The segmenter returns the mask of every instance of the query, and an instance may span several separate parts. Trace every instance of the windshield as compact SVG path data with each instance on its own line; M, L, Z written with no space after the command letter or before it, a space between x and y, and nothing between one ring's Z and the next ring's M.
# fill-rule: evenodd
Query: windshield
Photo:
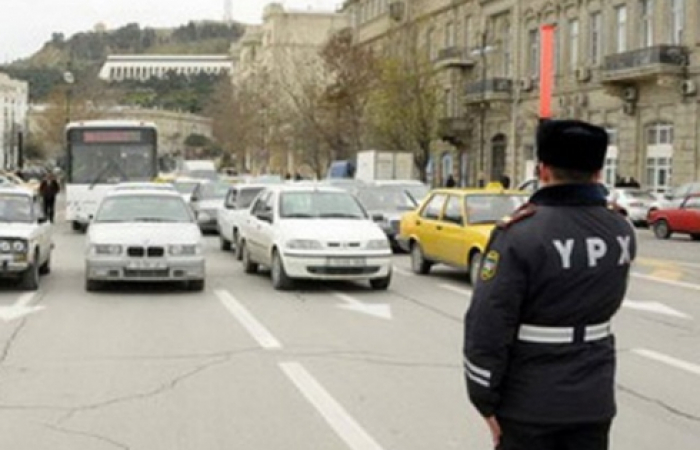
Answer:
M496 223L512 213L529 199L526 195L512 195L496 194L490 195L487 194L483 195L473 195L465 197L465 203L469 224L483 224Z
M355 198L351 194L344 192L331 192L310 191L306 192L295 192L283 193L280 198L280 216L283 218L330 218L366 219L367 217L365 212Z
M177 181L172 184L178 192L182 194L188 195L192 195L197 186L201 183L200 182L194 181Z
M385 187L381 188L376 188L362 189L357 192L357 198L367 210L378 211L404 211L413 209L418 205L413 199L404 189L392 187L390 188Z
M105 199L95 218L95 223L138 222L177 222L188 223L193 221L190 211L186 203L179 197L151 195L126 195Z
M422 203L424 199L428 196L429 192L429 188L424 185L408 185L403 187L406 192L412 197L416 204Z
M264 188L260 187L261 188L252 188L242 189L237 193L236 204L237 208L242 209L249 208L252 204L255 199Z
M73 144L71 148L71 173L70 182L78 184L113 184L128 181L151 181L157 174L157 165L153 155L155 149L153 145L146 144L104 145L99 146L79 144Z
M201 179L214 181L219 180L220 176L216 171L204 169L197 170L188 170L187 175L193 178L197 178Z
M201 185L199 196L201 200L216 200L220 199L223 200L226 196L230 188L230 184L222 183L206 183Z
M2 194L0 197L0 221L5 222L14 222L29 223L33 221L32 202L30 198L24 195Z

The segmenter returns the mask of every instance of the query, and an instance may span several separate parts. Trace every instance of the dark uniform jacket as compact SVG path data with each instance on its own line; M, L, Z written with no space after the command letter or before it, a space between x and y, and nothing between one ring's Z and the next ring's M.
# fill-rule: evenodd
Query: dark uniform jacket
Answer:
M495 229L484 256L470 307L465 318L464 354L465 373L470 400L484 417L495 416L528 423L559 424L604 421L612 418L616 411L614 395L615 348L613 335L592 341L584 338L583 327L607 323L620 307L626 292L631 262L636 255L636 242L633 228L623 215L608 205L599 187L592 185L563 185L544 188L535 193L528 204ZM544 327L575 327L573 343L533 343L518 339L520 325Z
M40 195L44 198L50 199L54 199L60 191L60 184L55 180L43 180L40 185L39 190Z

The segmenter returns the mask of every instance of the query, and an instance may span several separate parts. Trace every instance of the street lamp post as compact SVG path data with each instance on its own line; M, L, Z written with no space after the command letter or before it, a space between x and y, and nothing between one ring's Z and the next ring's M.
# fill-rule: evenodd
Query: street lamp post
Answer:
M495 49L491 46L487 45L488 37L488 32L485 24L480 37L480 46L471 53L480 56L481 60L481 72L480 76L481 92L481 101L479 104L479 137L480 139L478 159L478 167L479 173L484 175L484 165L486 142L486 113L488 106L486 101L487 81L487 54ZM486 180L478 180L481 183Z
M71 71L66 71L63 76L64 81L67 85L66 94L66 124L70 123L71 119L71 105L73 90L72 92L72 87L75 82L75 77Z

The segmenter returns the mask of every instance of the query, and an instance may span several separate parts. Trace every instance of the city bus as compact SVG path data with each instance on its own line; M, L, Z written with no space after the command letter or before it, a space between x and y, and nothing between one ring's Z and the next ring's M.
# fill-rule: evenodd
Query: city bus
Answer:
M158 133L155 124L144 122L116 120L70 122L66 127L66 220L71 222L74 231L84 231L87 227L104 195L118 183L129 182L152 182L158 175L159 170L158 149Z

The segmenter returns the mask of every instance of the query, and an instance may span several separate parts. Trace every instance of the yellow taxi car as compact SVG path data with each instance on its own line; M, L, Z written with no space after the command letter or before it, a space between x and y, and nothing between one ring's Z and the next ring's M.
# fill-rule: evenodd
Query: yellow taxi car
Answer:
M400 225L399 243L411 256L412 269L416 274L424 275L429 273L433 265L440 263L464 270L473 284L476 279L484 250L496 223L508 216L528 200L528 194L522 191L512 190L505 190L499 185L490 185L483 189L438 189L431 192L418 209L403 216Z

